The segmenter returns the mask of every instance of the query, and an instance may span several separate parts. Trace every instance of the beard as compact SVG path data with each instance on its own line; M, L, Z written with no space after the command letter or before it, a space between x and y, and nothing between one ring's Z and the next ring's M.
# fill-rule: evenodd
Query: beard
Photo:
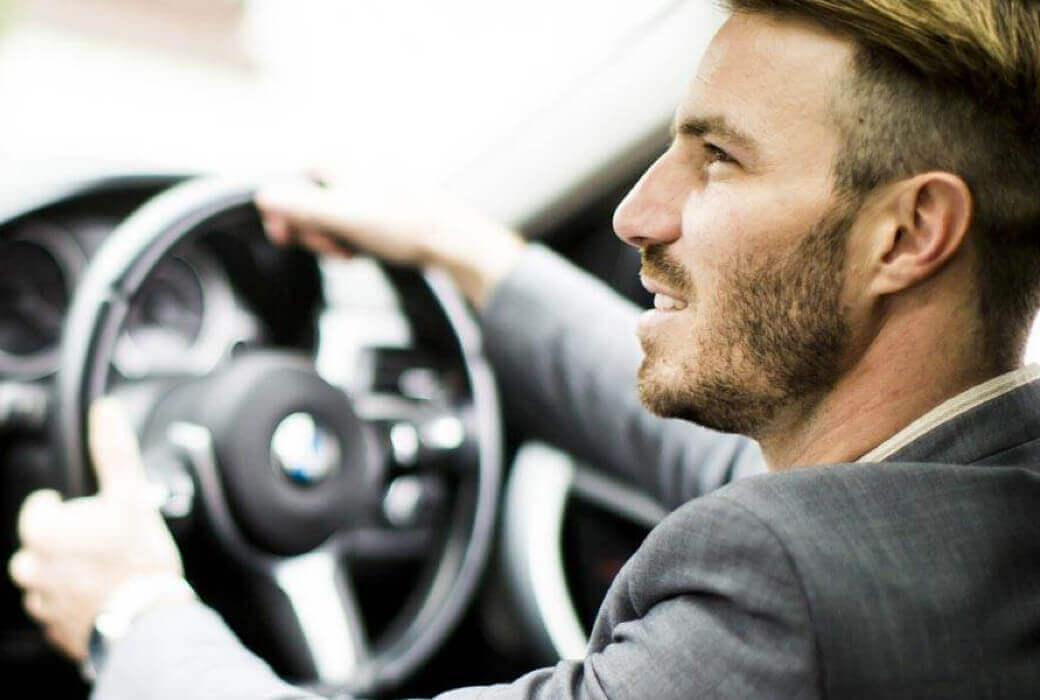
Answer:
M688 420L716 430L742 434L759 439L768 432L780 410L797 405L806 411L833 387L842 374L851 333L841 301L847 235L858 207L837 204L812 227L794 249L774 255L753 255L734 261L729 278L715 292L720 315L708 333L700 332L687 341L695 351L686 357L668 357L657 338L644 338L644 358L639 371L638 389L645 407L660 416ZM667 257L664 245L653 245L643 250L643 273L683 292L695 313L694 284L685 268Z

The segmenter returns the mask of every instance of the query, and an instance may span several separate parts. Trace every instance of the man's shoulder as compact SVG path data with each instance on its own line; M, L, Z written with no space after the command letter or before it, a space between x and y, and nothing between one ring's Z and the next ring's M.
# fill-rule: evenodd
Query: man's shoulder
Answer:
M1023 602L1012 589L1016 581L1027 580L1030 586L1040 586L1040 525L1035 504L1040 501L1040 471L1017 467L898 463L831 465L749 477L685 504L674 512L647 542L680 562L686 557L709 563L733 563L734 570L764 568L794 580L823 620L849 616L856 600L885 601L896 619L907 619L926 606L950 612L971 610L978 600L1006 599L1011 606ZM866 620L875 609L857 611Z
M595 639L604 644L619 623L646 615L658 604L679 600L724 614L743 635L762 628L779 629L784 640L809 640L818 660L822 687L833 696L983 695L997 688L1016 690L1040 683L1040 646L1030 641L1040 626L1040 609L1034 604L1040 587L1040 523L1034 508L1040 500L1040 474L1024 468L887 463L837 465L750 477L679 507L650 534L614 585Z
M950 587L936 594L962 596L974 587L981 591L992 585L991 573L1024 557L1036 562L1035 580L1040 583L1040 521L1034 513L1040 498L1040 472L1024 468L902 463L830 465L748 477L676 508L648 537L629 565L629 583L645 585L659 595L673 594L705 571L726 572L748 578L760 572L796 583L810 599L822 605L839 604L850 595L877 595L879 586L911 606L922 589L921 581L950 583ZM664 585L674 576L673 586Z
M1035 506L1040 500L1040 473L1027 468L938 464L883 463L836 465L751 477L684 506L676 515L682 518L703 511L738 510L757 520L773 538L805 596L826 677L825 686L839 694L894 683L908 688L931 677L982 683L995 668L1008 668L1009 677L1035 677L1036 645L1016 646L1040 621L1034 594L1040 587L1040 525ZM889 669L891 678L862 676L858 668Z
M750 511L767 523L774 523L779 529L828 523L835 520L852 521L865 517L875 519L879 516L897 520L903 517L919 517L928 511L939 517L954 503L962 503L980 511L993 506L1003 508L1011 501L1033 501L1040 496L1040 470L1028 467L896 462L830 464L752 476L732 483L699 500L720 500ZM685 505L691 509L702 507L694 500Z
M920 552L944 553L950 545L949 532L958 531L961 546L983 548L995 546L1016 532L1038 530L1040 522L1035 516L1035 504L1040 501L1040 470L1018 467L915 463L856 463L819 466L745 478L702 498L689 502L675 515L694 518L701 512L740 509L759 521L805 572L810 566L804 562L815 562L822 567L844 564L855 558L865 564L911 565ZM888 547L891 541L899 541L899 548Z

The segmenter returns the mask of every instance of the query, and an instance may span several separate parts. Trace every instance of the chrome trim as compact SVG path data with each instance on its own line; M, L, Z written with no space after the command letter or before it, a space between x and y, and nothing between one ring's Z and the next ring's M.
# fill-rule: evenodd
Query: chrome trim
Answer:
M668 511L647 495L600 472L575 462L570 455L545 444L529 441L518 450L505 491L502 538L505 557L503 563L509 583L515 593L523 613L522 621L547 658L577 659L584 658L587 638L566 582L566 572L562 551L562 535L568 499L577 498L648 529L655 527Z
M559 659L584 659L588 640L567 587L562 551L562 531L567 499L575 477L575 464L568 455L541 443L527 443L518 450L506 488L503 532L506 564L510 579L520 594L519 601L524 609L524 621L546 651L550 651Z
M275 566L273 572L274 581L289 601L309 651L317 673L324 682L340 684L349 681L356 683L368 654L368 644L361 623L361 615L353 588L343 564L327 552L318 551L282 561Z

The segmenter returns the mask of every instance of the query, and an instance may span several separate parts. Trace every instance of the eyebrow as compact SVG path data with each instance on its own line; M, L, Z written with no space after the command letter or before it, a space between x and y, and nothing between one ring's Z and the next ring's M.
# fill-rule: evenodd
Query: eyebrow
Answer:
M739 129L733 126L723 116L708 116L704 117L687 117L674 121L670 130L673 139L678 135L692 136L700 138L713 135L751 152L757 151L757 144L753 138Z

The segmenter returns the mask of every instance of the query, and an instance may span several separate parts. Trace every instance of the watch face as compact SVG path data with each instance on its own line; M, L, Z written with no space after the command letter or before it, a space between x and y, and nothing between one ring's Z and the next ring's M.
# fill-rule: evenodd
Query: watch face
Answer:
M124 636L129 627L129 621L125 617L107 612L101 612L96 618L88 640L88 657L85 664L84 673L88 680L93 681L101 671L106 661L110 646Z
M105 661L107 646L105 641L95 624L91 629L88 641L88 657L83 663L81 669L82 674L86 681L93 683L96 679Z

